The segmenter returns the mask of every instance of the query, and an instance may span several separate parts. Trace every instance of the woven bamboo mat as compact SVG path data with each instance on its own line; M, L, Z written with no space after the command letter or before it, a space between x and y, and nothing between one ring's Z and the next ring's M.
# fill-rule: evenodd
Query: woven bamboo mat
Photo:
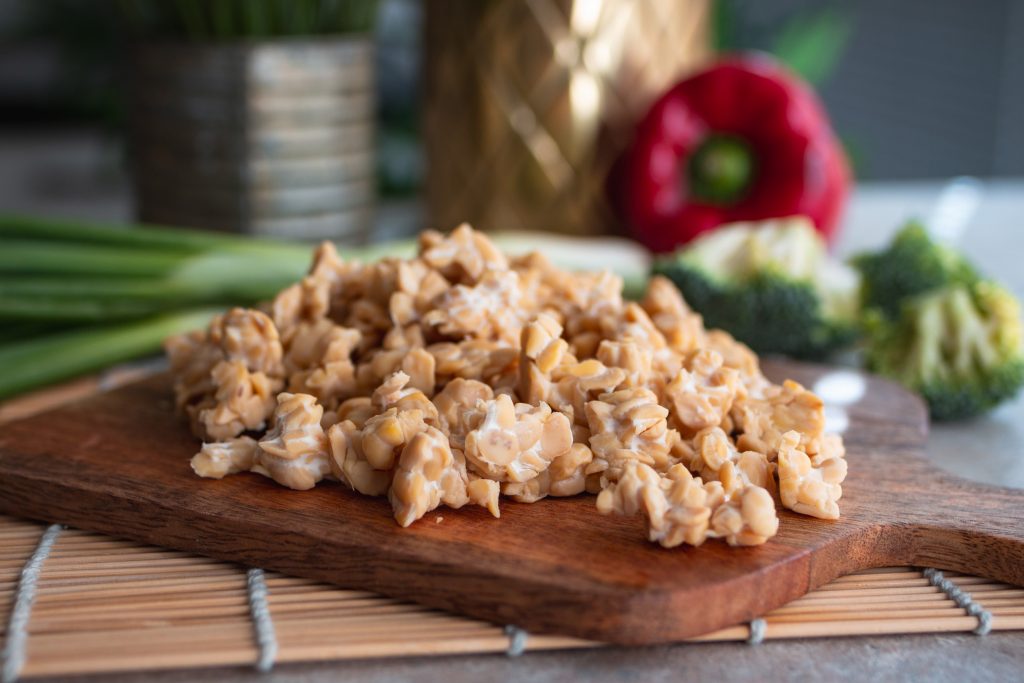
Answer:
M43 566L29 624L24 677L76 673L254 664L259 657L250 610L246 569L237 565L107 537L99 534L70 529L62 531ZM502 627L375 595L267 572L269 610L278 643L276 662L339 660L355 658L500 652L507 652L511 640ZM764 616L766 639L941 632L970 632L979 624L913 568L883 568L844 577ZM40 540L45 525L0 516L0 613L6 613L12 605L20 571ZM1024 629L1024 589L979 578L949 573L945 574L993 615L993 630ZM526 638L525 650L584 648L599 644L567 638L537 635ZM697 638L704 641L748 640L751 627L739 625Z

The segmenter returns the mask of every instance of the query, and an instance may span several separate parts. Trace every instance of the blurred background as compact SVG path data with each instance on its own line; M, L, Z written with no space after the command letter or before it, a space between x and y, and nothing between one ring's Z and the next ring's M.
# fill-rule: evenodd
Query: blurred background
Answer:
M629 125L661 90L718 52L751 49L773 52L816 86L861 181L937 179L966 174L989 178L1024 175L1024 44L1024 4L1010 0L902 0L899 4L877 0L742 0L650 2L647 11L626 11L627 2L391 0L376 2L113 2L105 0L0 0L0 209L123 221L135 219L264 233L358 241L410 234L424 225L472 218L485 227L541 227L574 232L614 230L597 188L610 162L602 149L617 150L628 140ZM587 98L600 98L600 120L588 121ZM525 204L533 202L554 225L538 225ZM504 116L504 128L490 120L489 106ZM514 193L488 184L488 168L497 179ZM600 138L599 152L586 147Z

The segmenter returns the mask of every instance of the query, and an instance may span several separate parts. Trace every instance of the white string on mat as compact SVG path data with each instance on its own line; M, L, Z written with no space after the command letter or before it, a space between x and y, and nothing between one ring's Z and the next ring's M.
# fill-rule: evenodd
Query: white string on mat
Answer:
M520 655L525 651L529 633L523 629L510 624L505 626L504 632L509 638L509 644L505 654L510 657L516 657Z
M767 627L766 621L762 618L757 618L749 622L749 636L746 642L750 645L759 645L764 641Z
M516 657L524 653L528 638L528 632L523 629L513 625L506 625L504 629L505 634L509 637L509 645L506 651L506 655L510 657ZM749 628L750 634L746 642L751 645L759 645L764 641L766 633L767 625L766 621L762 618L758 618L749 622Z
M28 633L27 628L30 618L38 581L43 565L50 553L63 527L57 524L50 526L44 531L36 548L22 569L8 623L6 643L0 655L2 662L2 673L0 679L4 683L14 683L18 678L25 662Z
M271 671L276 661L278 646L275 630L269 607L268 592L264 571L257 568L250 568L247 573L247 583L249 607L254 630L254 634L259 651L259 656L255 665L257 670L264 673Z
M993 619L993 615L979 604L974 602L970 594L963 590L950 580L944 576L942 572L933 568L927 568L922 571L924 577L928 580L930 584L938 588L969 615L975 617L978 621L978 625L972 632L978 635L985 635L991 631Z

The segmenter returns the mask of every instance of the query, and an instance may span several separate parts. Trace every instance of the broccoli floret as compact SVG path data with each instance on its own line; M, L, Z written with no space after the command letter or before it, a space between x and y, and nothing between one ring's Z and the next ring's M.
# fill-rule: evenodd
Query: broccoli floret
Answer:
M948 420L966 418L983 413L1017 394L1024 382L1024 353L1021 348L1023 328L1019 303L1011 293L987 280L966 284L954 284L904 301L897 317L889 318L876 309L867 315L868 339L866 357L869 369L896 380L920 394L926 401L933 420Z
M948 285L958 283L969 283L978 279L973 267L957 252L933 241L924 227L916 221L910 221L897 233L888 247L881 251L860 254L852 259L852 263L862 275L861 302L865 309L879 309L888 316L893 317L899 314L901 303L908 298Z
M688 304L703 315L707 326L722 328L760 353L776 353L805 358L820 358L854 341L858 331L858 277L856 271L830 258L823 241L807 219L796 217L760 223L740 223L720 228L698 239L675 254L654 262L654 272L667 276L678 286Z

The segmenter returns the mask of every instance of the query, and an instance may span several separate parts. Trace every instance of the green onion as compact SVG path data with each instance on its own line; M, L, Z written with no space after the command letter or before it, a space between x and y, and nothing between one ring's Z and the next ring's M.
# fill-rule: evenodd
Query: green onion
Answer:
M183 256L150 250L52 242L5 240L0 251L0 273L36 273L119 276L140 276L168 274L183 262Z
M101 302L82 298L49 299L38 297L12 298L0 295L0 319L15 321L60 322L98 322L136 318L157 313L161 310L161 306L152 303L136 302L126 300Z
M182 311L121 324L73 330L0 346L0 399L40 386L63 380L117 363L158 351L166 337L205 326L217 310L201 310Z
M35 338L66 329L67 325L35 321L4 321L0 328L0 346L11 342Z
M121 227L95 223L0 214L0 397L94 370L102 366L155 352L165 337L205 323L212 311L236 305L251 305L273 298L279 291L301 278L309 267L312 248L307 244L156 226ZM387 255L411 254L416 246L411 242L342 249L343 256L368 261Z
M165 252L194 253L212 250L232 251L241 253L308 250L306 246L299 243L254 238L228 234L165 226L142 225L138 226L110 225L94 222L74 221L57 218L53 219L20 215L0 215L0 239L48 240L64 243L75 243L105 245L127 248L147 249Z

